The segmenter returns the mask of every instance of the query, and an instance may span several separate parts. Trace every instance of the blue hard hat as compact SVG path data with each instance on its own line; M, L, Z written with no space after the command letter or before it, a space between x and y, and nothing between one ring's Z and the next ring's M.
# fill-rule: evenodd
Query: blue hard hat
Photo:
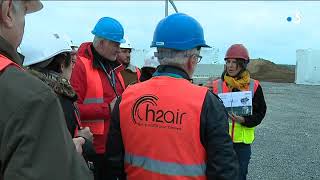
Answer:
M190 16L183 13L175 13L161 20L158 24L155 30L152 43L150 47L165 48L179 50L187 50L192 49L198 47L209 47L204 40L204 36L203 29L199 22Z
M100 19L99 20L92 31L92 34L108 40L120 43L125 43L124 34L124 30L121 24L116 20L112 18L108 17L104 17Z

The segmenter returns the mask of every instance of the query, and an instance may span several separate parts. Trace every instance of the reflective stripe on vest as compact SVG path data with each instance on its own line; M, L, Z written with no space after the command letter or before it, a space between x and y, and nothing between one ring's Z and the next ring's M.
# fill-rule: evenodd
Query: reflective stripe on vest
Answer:
M206 163L195 165L187 165L169 162L165 162L157 160L155 160L145 157L141 156L137 156L130 154L126 153L125 156L125 163L131 164L131 165L136 167L140 167L146 170L158 173L160 174L178 176L205 176L206 167Z
M101 79L97 69L93 68L92 63L92 61L82 57L81 56L79 60L83 62L85 68L86 74L86 78L87 86L86 93L84 99L83 104L99 104L104 103L103 93L103 89ZM104 121L103 119L93 120L83 120L82 118L81 123L82 121L82 126L84 127L88 126L93 134L97 134L100 135L104 134Z
M84 98L83 104L88 104L99 103L103 103L104 99L103 101L103 98L86 98L85 100Z
M18 67L20 69L22 69L19 65L15 63L6 57L0 54L0 72L4 71L8 66L12 65Z
M233 142L237 143L241 143L250 144L254 141L254 132L255 128L250 128L243 126L239 123L234 123L234 127L231 125L233 125L232 122L229 121L229 133L232 137L232 128L234 128L233 131ZM225 82L220 79L213 81L212 86L213 84L213 92L216 94L229 92L229 90ZM254 97L254 93L255 93L257 88L259 85L259 81L252 79L250 79L250 83L249 88L248 90L252 92L252 97Z
M160 179L172 180L179 179L206 179L205 175L206 163L206 152L200 140L200 119L203 102L208 88L193 85L187 80L180 78L176 78L165 76L156 76L150 80L132 86L128 86L122 95L122 99L119 107L121 132L125 150L125 169L128 179L133 180L149 179L147 180Z

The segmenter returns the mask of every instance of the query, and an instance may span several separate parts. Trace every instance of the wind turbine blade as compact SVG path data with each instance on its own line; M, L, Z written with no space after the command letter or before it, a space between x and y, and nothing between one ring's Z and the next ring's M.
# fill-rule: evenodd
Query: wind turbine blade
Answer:
M177 14L178 12L178 11L173 1L174 0L169 0L170 3L174 9Z

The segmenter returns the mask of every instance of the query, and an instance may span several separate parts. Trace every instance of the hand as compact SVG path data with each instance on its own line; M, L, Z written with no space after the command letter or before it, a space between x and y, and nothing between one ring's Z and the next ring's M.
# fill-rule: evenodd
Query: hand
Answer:
M244 123L245 121L244 117L240 116L238 116L233 113L232 114L228 113L229 114L229 118L233 119L235 122L240 123Z
M82 146L85 142L85 139L82 137L76 137L78 138L74 138L72 139L74 144L75 144L76 150L80 155L82 155L83 149L82 150Z
M93 139L93 134L91 132L89 127L85 127L85 128L80 129L82 130L78 130L78 135L76 136L80 136L85 138L91 141L92 143Z
M110 106L110 112L112 112L114 108L116 102L118 98L116 97L111 101Z

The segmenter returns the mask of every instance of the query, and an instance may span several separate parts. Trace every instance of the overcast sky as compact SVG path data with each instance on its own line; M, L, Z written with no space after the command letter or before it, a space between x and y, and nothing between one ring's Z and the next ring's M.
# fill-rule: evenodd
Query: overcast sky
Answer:
M295 1L273 1L269 2L263 1L256 1L252 2L238 1L174 1L179 11L189 14L198 20L203 27L207 43L219 49L219 58L222 59L226 50L231 44L238 43L243 43L247 47L252 58L263 58L268 59L276 63L287 64L296 64L295 53L296 49L307 48L320 49L320 1L299 2ZM26 23L26 33L31 33L35 35L41 31L46 31L66 33L69 36L78 44L87 41L92 41L93 37L91 31L98 19L104 16L109 16L115 18L121 22L124 27L125 31L131 42L138 49L148 49L152 40L153 32L157 24L164 16L164 1L42 1L44 5L44 9L39 12L27 16ZM301 14L301 22L298 21L296 14ZM287 21L287 17L292 17L292 22ZM174 13L171 7L169 13Z

